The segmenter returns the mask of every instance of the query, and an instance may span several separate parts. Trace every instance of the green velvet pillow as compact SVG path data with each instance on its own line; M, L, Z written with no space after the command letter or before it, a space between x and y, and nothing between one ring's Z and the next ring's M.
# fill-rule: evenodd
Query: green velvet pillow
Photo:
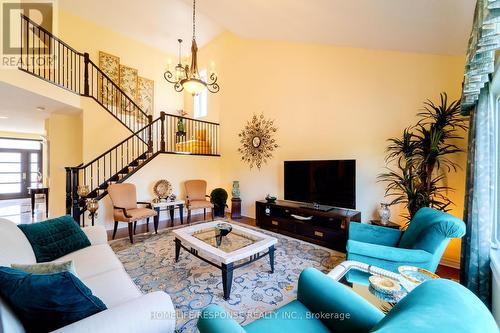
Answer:
M27 273L38 274L51 274L65 272L69 272L76 276L77 276L73 261L66 261L62 262L54 262L31 264L11 264L11 268L19 270Z
M52 331L83 319L106 309L105 304L97 297L92 294L91 290L82 283L79 279L69 272L50 274L33 274L27 273L7 267L0 267L0 296L10 307L19 319L27 332L39 333Z
M29 224L21 224L17 226L24 233L31 245L35 254L37 262L50 262L63 256L91 245L89 240L85 234L71 216L68 215L40 222Z

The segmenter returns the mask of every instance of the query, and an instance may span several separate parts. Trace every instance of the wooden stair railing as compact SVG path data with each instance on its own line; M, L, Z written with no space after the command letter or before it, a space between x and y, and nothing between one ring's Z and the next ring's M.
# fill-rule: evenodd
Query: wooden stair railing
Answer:
M72 215L78 223L83 224L85 210L85 198L79 198L77 191L79 185L89 185L90 192L87 198L101 199L107 195L107 189L110 184L123 182L135 173L160 153L197 155L202 156L219 156L219 124L210 122L172 115L162 112L159 117L108 150L87 163L74 167L66 167L66 213Z
M79 95L92 98L122 124L134 134L149 123L148 115L112 80L89 58L89 54L79 52L21 13L21 60L19 69L36 77Z

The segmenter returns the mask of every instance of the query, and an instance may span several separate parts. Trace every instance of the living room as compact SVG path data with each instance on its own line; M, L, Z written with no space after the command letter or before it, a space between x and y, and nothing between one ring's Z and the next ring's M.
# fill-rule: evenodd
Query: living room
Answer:
M0 149L6 168L0 180L0 215L6 240L16 239L30 249L30 256L15 260L16 243L1 256L0 266L41 263L38 256L41 247L33 244L25 225L36 227L68 214L75 222L81 243L70 252L55 251L47 261L70 261L74 274L107 309L58 326L44 326L44 331L110 330L109 319L130 316L119 328L124 331L189 332L226 332L293 330L312 331L353 331L360 319L374 324L358 330L383 332L384 320L374 309L371 320L352 309L326 308L329 315L350 312L351 320L284 320L277 324L265 315L295 313L298 302L312 313L323 313L311 308L298 280L310 280L331 289L327 303L344 292L329 284L331 279L349 288L377 307L392 305L385 312L398 305L402 312L406 303L381 301L369 276L386 278L418 304L418 290L402 282L399 267L416 267L437 280L452 280L449 299L437 300L425 309L416 304L410 311L440 311L463 293L478 307L430 321L442 330L488 331L492 312L498 322L498 284L495 255L497 212L496 156L480 159L485 149L498 150L494 137L498 86L495 74L498 43L498 0L431 1L277 1L273 2L184 0L136 2L58 0L33 5L6 0L1 2L5 29L16 52L4 47L0 79ZM33 310L17 313L17 305L0 289L3 331L36 331ZM103 292L106 268L84 266L100 254L101 250L121 284ZM207 248L193 239L206 222L218 235ZM434 230L441 228L440 244L419 228L435 220ZM479 92L489 95L491 119L480 119L480 106L485 107ZM485 318L483 327L464 326L472 313ZM13 327L3 320L6 307L20 319ZM216 304L232 314L237 326L227 318L205 319L202 314L225 317ZM239 249L220 250L243 234ZM406 330L427 331L406 318ZM43 325L52 325L63 315L52 308L53 322L47 319ZM447 117L444 126L437 117L442 109ZM437 126L443 126L440 139L432 135ZM446 294L447 284L434 287ZM405 137L414 155L405 150Z

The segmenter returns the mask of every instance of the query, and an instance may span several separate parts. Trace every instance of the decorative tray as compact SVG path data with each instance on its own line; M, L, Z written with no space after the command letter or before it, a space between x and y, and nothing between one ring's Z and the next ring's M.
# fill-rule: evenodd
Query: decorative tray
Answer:
M398 266L398 271L402 277L409 281L413 283L419 284L429 280L436 279L440 278L439 277L439 276L427 270L418 267L412 266L400 266L399 268Z

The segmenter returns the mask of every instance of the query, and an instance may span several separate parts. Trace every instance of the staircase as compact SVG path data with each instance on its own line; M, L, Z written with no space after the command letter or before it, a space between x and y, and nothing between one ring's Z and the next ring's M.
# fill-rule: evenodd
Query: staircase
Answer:
M107 189L110 184L123 182L139 170L158 155L163 153L211 156L219 156L219 124L163 113L155 120L148 115L104 73L90 59L88 53L80 53L25 16L21 15L22 26L21 31L21 63L19 69L36 77L79 95L92 98L132 133L131 135L89 162L75 167L66 167L66 212L74 217L80 224L84 224L84 214L87 209L85 198L79 197L77 190L80 185L89 185L90 193L87 198L103 199L107 194ZM48 60L40 63L41 58Z
M122 124L133 133L139 130L153 120L138 105L89 58L89 54L79 52L44 29L26 16L21 14L21 61L19 69L78 95L92 98Z

